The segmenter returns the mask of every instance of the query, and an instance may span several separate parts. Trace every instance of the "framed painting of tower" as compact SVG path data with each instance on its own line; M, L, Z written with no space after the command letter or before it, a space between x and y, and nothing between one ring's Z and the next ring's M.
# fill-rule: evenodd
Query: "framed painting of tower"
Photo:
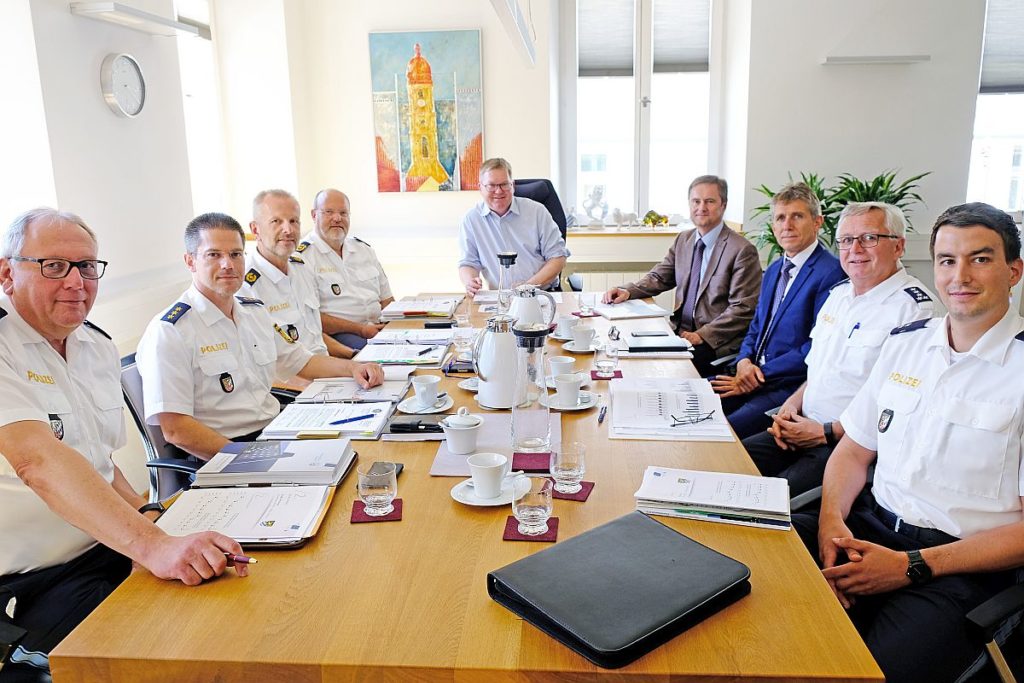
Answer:
M369 33L372 94L378 192L454 191L478 189L479 169L483 159L483 132L480 30L450 30L446 31L379 32Z

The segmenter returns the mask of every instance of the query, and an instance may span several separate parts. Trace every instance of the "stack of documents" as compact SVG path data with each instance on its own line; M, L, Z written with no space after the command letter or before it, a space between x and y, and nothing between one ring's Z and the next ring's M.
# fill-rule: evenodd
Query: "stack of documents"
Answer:
M439 367L447 352L448 344L425 345L415 344L382 344L372 345L368 344L352 359L358 362L372 362L381 364L429 366Z
M452 318L455 310L461 301L461 297L444 297L413 299L405 299L388 304L382 311L382 317L386 320L397 320L421 318Z
M377 333L377 335L367 341L368 344L408 344L431 345L447 345L451 343L455 332L451 328L443 329L403 329L387 328Z
M316 533L333 497L334 488L326 486L282 486L276 487L193 489L184 491L155 523L169 535L182 536L202 531L216 531L231 537L247 548L260 547L297 547Z
M648 466L640 488L635 494L637 509L647 514L696 519L767 528L786 530L790 528L789 486L786 479L736 474L685 470Z
M293 403L285 407L282 411L262 432L260 440L282 439L339 438L343 436L353 439L378 439L395 405L389 402L371 402L367 403Z
M194 486L203 487L293 484L298 485L320 485L333 486L340 482L356 458L356 454L347 438L326 440L234 442L228 444L197 471Z
M722 410L721 401L706 379L643 378L624 378L610 380L611 400L609 438L616 439L673 440L688 441L734 441L734 436Z
M640 300L629 300L618 304L606 304L600 303L594 306L594 311L609 320L617 320L662 317L669 317L672 313L656 305Z
M410 383L409 376L416 368L405 366L387 366L383 368L385 379L381 385L369 388L363 388L351 377L322 378L315 380L294 399L298 403L374 402L388 401L394 403L400 401L408 389Z

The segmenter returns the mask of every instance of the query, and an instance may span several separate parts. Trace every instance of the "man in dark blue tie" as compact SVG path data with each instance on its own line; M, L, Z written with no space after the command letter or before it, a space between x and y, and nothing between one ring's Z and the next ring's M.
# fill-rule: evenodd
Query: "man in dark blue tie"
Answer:
M712 379L712 385L722 398L723 408L733 428L741 439L766 429L772 421L764 412L779 406L806 378L805 358L810 348L810 333L817 315L832 286L845 277L837 258L816 240L823 220L818 199L809 187L802 182L788 185L775 194L771 202L772 230L784 252L783 257L772 264L766 271L755 315L739 351L735 377L721 375Z

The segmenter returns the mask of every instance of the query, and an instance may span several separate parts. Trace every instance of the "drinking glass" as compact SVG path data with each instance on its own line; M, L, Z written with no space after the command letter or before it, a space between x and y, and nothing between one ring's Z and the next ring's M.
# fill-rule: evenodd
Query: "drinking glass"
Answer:
M394 510L392 503L398 492L397 486L396 467L394 463L375 463L371 465L362 466L357 469L358 481L357 489L359 497L365 505L365 513L370 516L385 516Z
M618 343L608 338L605 343L595 362L596 375L602 378L613 378L618 365L620 349Z
M474 336L474 332L471 325L469 312L464 313L459 313L455 315L455 326L453 338L458 359L469 360L472 345Z
M581 483L585 473L585 456L586 446L580 442L572 442L563 445L557 450L552 450L550 458L550 472L554 482L554 489L561 493L571 494L579 492L582 488Z
M580 314L584 316L588 316L592 315L594 306L596 299L596 295L592 293L585 293L581 292L576 296Z
M552 495L553 485L551 480L547 478L528 478L524 477L515 482L514 495L512 505L513 514L518 522L518 532L524 535L542 535L548 531L547 522L552 513Z

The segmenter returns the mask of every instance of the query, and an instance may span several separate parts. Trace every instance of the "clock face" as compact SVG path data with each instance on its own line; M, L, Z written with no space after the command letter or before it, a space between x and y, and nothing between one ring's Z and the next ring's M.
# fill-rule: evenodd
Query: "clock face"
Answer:
M104 61L101 70L101 82L104 98L110 108L117 114L128 117L137 116L143 109L146 97L146 84L140 67L134 58L126 54L109 55Z

